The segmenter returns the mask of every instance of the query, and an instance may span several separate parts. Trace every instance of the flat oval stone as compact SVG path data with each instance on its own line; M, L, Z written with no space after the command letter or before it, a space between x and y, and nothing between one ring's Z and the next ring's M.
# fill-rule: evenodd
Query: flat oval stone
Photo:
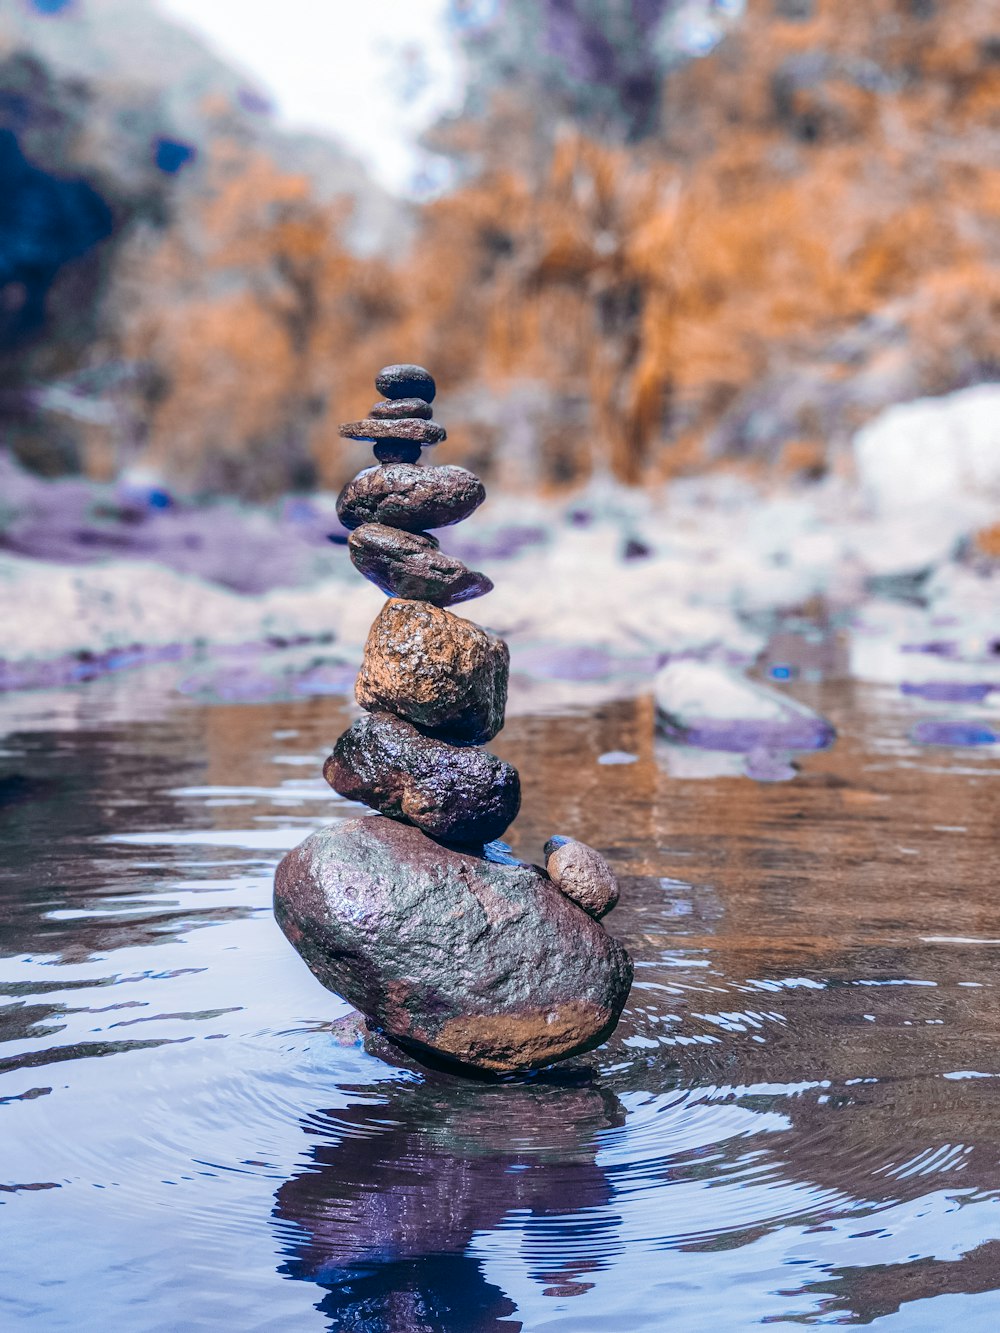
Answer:
M509 671L509 653L505 641L472 623L425 601L392 599L387 602L371 627L354 693L359 706L370 711L387 711L408 720L426 732L448 741L476 745L492 739L503 727Z
M607 861L592 847L574 839L558 836L548 839L544 847L547 874L558 889L569 897L593 917L598 918L610 911L618 902L619 888L616 876Z
M410 600L423 600L442 607L465 601L489 592L494 584L483 574L469 569L460 559L440 552L437 540L424 534L415 534L382 524L364 524L353 531L348 541L351 560L360 573L389 595Z
M485 500L485 489L481 481L467 469L454 465L421 467L406 463L365 469L344 486L337 502L337 514L345 528L352 529L366 523L375 522L415 532L451 525L468 517Z
M376 713L359 718L338 740L322 771L327 782L345 798L362 802L390 817L410 822L431 836L449 842L481 847L501 835L517 815L520 804L520 782L515 768L491 753L478 747L457 747L424 735L406 721L387 713Z
M402 418L408 418L431 419L433 412L430 404L418 398L407 398L398 400L385 399L374 404L369 413L369 418L380 420L394 420Z
M414 397L428 403L433 402L436 392L435 381L427 370L417 365L404 363L386 366L376 375L375 388L387 399L397 400Z
M338 429L341 437L356 440L371 442L382 440L400 440L422 445L434 445L446 439L446 432L440 423L413 418L405 418L390 421L369 418L356 422L342 423Z
M501 864L442 846L414 827L376 815L324 827L283 858L276 872L274 906L279 925L319 981L362 1012L394 1040L424 1054L495 1072L536 1068L594 1048L611 1036L628 995L634 971L627 950L532 866Z

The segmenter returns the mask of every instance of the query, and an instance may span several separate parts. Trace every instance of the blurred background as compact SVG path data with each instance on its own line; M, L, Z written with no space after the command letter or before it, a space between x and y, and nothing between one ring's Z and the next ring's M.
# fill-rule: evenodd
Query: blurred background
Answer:
M379 0L378 4L164 0L8 0L0 9L0 545L11 616L35 586L61 591L53 623L0 644L6 665L86 652L212 636L213 625L141 627L121 598L131 575L107 564L141 557L243 594L336 581L347 557L326 545L336 490L367 460L336 426L366 413L377 368L396 359L427 364L439 382L438 414L450 432L436 459L469 465L490 485L495 529L463 552L484 561L520 554L613 517L614 541L590 532L587 577L613 587L612 564L672 559L695 577L705 552L673 537L717 523L714 551L744 573L708 602L729 608L753 584L753 606L797 606L814 594L870 592L872 579L920 579L957 554L986 578L1000 554L1000 320L1000 16L990 0ZM79 584L22 562L101 563L100 590L85 607ZM313 613L285 609L283 635L319 630ZM117 599L119 630L94 610L101 597ZM489 600L500 629L516 630L517 616ZM665 630L644 645L665 652Z

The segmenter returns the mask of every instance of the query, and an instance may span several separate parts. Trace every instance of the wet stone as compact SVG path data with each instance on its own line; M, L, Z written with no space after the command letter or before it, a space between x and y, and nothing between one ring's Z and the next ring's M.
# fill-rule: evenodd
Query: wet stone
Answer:
M520 782L515 768L482 748L453 746L420 733L412 725L386 712L362 716L340 737L323 770L327 782L345 798L362 802L390 817L410 822L431 836L449 842L480 847L499 837L516 817L520 803Z
M406 418L431 419L433 412L430 403L417 398L406 398L397 400L385 399L374 404L369 413L369 418L379 420L394 420Z
M348 542L351 560L360 573L389 595L410 600L423 600L442 607L485 595L494 585L484 574L471 570L461 561L440 551L437 540L425 534L415 534L382 524L364 524L353 531Z
M539 1067L595 1047L611 1035L626 1000L632 980L632 962L624 948L547 880L535 866L501 864L439 844L415 827L377 816L328 825L284 857L275 876L275 911L279 924L319 981L353 1005L394 1040L424 1054L495 1072Z
M375 522L414 532L446 526L462 521L475 511L485 498L485 490L481 481L467 469L454 465L423 467L402 463L365 469L346 484L337 501L337 515L346 528L353 529L365 523Z
M503 727L509 671L509 652L503 640L476 625L428 602L395 599L388 601L371 627L355 689L358 704L369 711L388 711L445 740L476 745L492 739Z
M426 369L417 365L404 363L386 366L376 375L375 386L385 399L396 400L411 398L417 398L427 403L433 402L436 392L435 380Z
M374 418L367 418L360 421L341 424L338 429L341 437L366 442L373 442L382 440L405 441L420 445L434 445L446 439L446 431L440 423L413 418L404 418L396 420L381 420Z
M575 839L556 836L547 841L544 847L547 874L558 889L595 918L602 917L618 903L619 887L613 870L604 858L593 848Z

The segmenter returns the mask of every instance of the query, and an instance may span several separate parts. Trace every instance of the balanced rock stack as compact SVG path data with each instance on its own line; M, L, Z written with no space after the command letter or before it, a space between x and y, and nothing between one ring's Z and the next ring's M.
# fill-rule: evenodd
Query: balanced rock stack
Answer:
M372 443L378 462L348 482L337 503L354 566L390 597L369 631L355 697L366 713L339 738L323 772L336 791L380 813L323 828L284 858L276 873L275 910L281 927L321 982L347 999L389 1038L422 1054L499 1072L537 1067L598 1046L614 1029L632 982L632 960L597 921L618 900L614 874L596 851L572 839L555 837L546 844L547 872L514 857L498 839L519 811L521 782L514 767L479 746L496 736L504 722L510 656L502 639L445 608L490 591L491 580L442 552L427 530L458 523L486 498L481 481L460 466L420 466L421 450L446 438L444 430L431 419L435 382L421 366L395 365L380 371L375 384L383 396L366 419L340 427L341 436Z

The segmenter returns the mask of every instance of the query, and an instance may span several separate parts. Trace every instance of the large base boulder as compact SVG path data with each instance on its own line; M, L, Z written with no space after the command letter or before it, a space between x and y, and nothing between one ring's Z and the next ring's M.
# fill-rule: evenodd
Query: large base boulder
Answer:
M442 847L417 829L378 815L327 826L284 857L275 874L275 913L281 927L320 982L346 999L393 1039L420 1052L497 1073L539 1067L595 1047L612 1034L632 982L632 961L622 945L554 886L538 868L506 857L499 861Z

